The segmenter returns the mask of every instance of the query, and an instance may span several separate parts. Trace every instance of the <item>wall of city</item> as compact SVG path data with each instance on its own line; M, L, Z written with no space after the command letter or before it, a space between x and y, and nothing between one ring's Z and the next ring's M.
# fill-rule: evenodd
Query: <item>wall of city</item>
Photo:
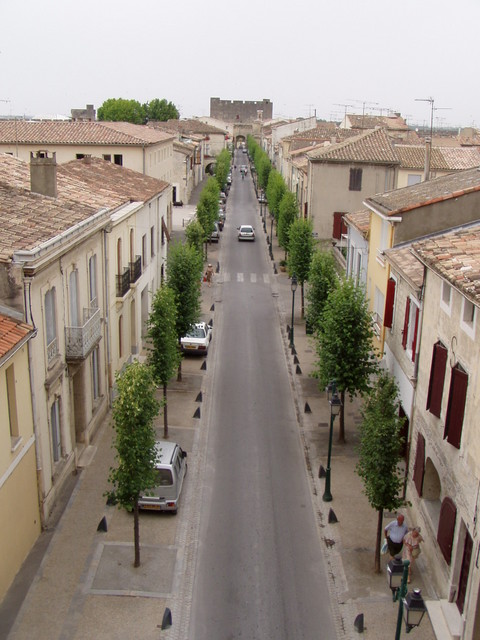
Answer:
M223 100L213 96L210 100L210 117L229 122L246 122L258 119L261 111L261 119L266 120L272 119L273 115L273 103L268 99L264 99L260 101Z

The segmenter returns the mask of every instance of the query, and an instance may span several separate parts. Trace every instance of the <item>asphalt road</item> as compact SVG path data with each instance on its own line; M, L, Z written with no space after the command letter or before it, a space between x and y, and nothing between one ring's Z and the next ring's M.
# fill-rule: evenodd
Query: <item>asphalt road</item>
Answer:
M238 638L249 640L335 639L335 634L318 530L308 484L302 448L296 422L292 392L274 295L275 285L272 267L267 255L264 236L250 174L242 181L238 167L246 158L237 150L234 182L229 196L226 225L221 235L220 264L216 292L214 342L208 356L211 388L210 401L205 404L207 432L206 464L201 502L201 514L189 633L190 640L232 640ZM242 223L254 225L258 234L256 242L238 242L235 228Z

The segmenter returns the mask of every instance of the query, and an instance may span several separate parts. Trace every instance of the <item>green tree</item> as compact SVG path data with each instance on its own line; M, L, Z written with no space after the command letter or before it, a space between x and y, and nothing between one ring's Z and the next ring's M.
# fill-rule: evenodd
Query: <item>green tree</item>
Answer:
M114 121L129 122L135 124L145 124L146 118L145 107L136 100L129 100L121 98L109 98L99 108L97 112L97 118L101 121Z
M362 423L359 428L360 441L359 450L359 459L355 470L364 483L364 491L370 504L378 513L375 555L375 572L380 574L380 552L383 529L383 510L395 511L404 503L401 496L403 480L400 468L402 441L401 432L404 419L399 416L400 406L396 384L388 372L380 372L377 381L366 398L362 410Z
M216 159L215 176L220 190L224 190L226 186L227 181L227 177L231 167L231 154L227 149L223 149L217 157Z
M308 280L308 287L306 293L307 304L306 311L307 324L313 332L319 329L321 316L324 308L325 303L330 293L339 283L339 278L335 259L331 251L317 250L313 252Z
M153 297L151 311L147 323L148 330L147 335L151 343L149 362L157 382L162 385L163 389L164 438L168 438L167 391L168 382L177 370L181 359L176 329L176 318L177 314L174 291L165 285L158 289Z
M144 105L146 116L148 120L163 121L179 119L180 115L179 111L173 103L164 99L155 98Z
M356 286L350 278L341 281L337 287L331 291L325 303L324 311L321 316L319 329L315 335L316 347L318 358L315 374L319 379L322 388L334 380L341 396L342 404L340 415L339 442L345 442L345 427L344 416L346 391L350 396L362 395L368 392L372 376L377 372L378 366L377 358L373 350L373 330L372 321L363 289Z
M192 246L197 249L201 255L203 251L203 244L205 241L205 232L203 227L198 219L194 219L187 226L185 231L186 241L188 245ZM197 214L198 217L198 211Z
M196 216L204 231L205 253L205 259L207 256L207 242L214 228L215 221L218 220L220 188L219 187L216 178L212 177L207 180L207 182L200 194L197 206Z
M268 182L266 190L266 194L268 202L268 207L270 212L278 223L279 205L287 189L284 179L274 168L269 173Z
M199 321L201 309L201 280L203 269L203 263L202 256L195 247L177 242L170 245L167 260L167 284L174 292L177 311L176 322L176 331L179 348L181 339L195 322ZM182 377L180 360L177 379L181 381Z
M113 418L115 433L114 447L116 451L115 459L118 466L110 469L109 481L113 484L113 490L110 495L120 506L134 515L134 543L135 553L134 566L138 567L140 563L139 518L138 500L142 493L149 491L155 486L156 478L154 466L156 461L154 419L159 411L160 405L155 398L156 386L151 368L136 361L116 375L117 396L113 404Z
M288 191L284 195L279 206L279 213L277 229L279 245L285 250L285 257L286 259L289 249L289 239L291 226L298 217L298 209L296 197L292 192Z
M289 232L289 239L288 272L291 277L294 272L301 287L301 317L304 318L304 305L305 283L309 277L312 255L314 251L314 241L312 233L312 221L302 218L298 218L290 225Z

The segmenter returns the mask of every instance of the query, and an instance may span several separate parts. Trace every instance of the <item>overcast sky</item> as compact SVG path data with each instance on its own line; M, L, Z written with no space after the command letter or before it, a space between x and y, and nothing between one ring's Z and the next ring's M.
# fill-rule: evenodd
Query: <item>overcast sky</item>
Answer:
M384 0L235 0L127 0L0 0L0 115L70 115L71 109L93 104L96 109L108 98L126 98L146 102L156 97L170 100L179 108L181 117L209 115L210 97L232 100L272 100L274 116L303 117L316 114L318 118L341 119L345 112L378 114L399 111L410 124L430 124L431 104L416 99L434 98L434 126L480 126L480 83L478 79L478 27L480 23L480 0L404 0L395 3Z

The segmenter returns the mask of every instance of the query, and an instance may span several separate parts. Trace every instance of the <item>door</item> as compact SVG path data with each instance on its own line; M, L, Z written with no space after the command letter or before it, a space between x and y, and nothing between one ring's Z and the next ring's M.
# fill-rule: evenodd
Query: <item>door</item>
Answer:
M473 543L468 531L466 531L465 536L464 549L460 574L458 592L456 603L461 614L464 610L466 592L467 588Z

